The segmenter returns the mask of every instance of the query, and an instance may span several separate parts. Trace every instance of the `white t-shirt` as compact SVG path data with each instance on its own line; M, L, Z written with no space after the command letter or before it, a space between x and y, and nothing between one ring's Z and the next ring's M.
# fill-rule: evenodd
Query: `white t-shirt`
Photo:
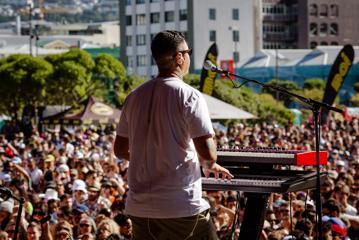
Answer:
M201 93L177 78L157 78L143 84L128 96L123 107L120 122L117 129L117 135L129 138L130 159L129 172L129 190L126 202L126 213L138 217L165 218L175 218L195 215L209 208L208 204L202 197L200 164L192 139L198 137L214 133L206 103Z

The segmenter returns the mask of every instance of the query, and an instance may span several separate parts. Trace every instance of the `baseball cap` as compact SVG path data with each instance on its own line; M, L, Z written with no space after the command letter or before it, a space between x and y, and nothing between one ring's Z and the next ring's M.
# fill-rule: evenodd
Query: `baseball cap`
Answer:
M67 162L67 157L65 156L61 156L59 159L59 163L62 164L66 164Z
M55 161L55 157L51 154L50 154L46 156L45 161L46 162L51 162Z
M337 160L336 163L337 166L341 166L344 167L345 166L345 162L342 160Z
M74 191L72 192L77 191L79 190L84 192L87 193L86 183L82 180L78 179L76 179L73 184L72 190Z
M101 184L97 181L95 181L90 187L89 185L89 190L92 191L100 191L101 187Z

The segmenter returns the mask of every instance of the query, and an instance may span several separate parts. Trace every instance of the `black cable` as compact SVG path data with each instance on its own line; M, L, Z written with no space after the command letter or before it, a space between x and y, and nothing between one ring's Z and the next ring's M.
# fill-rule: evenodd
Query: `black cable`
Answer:
M294 234L293 233L293 229L292 228L293 224L292 217L293 219L292 212L292 199L290 194L292 193L289 193L289 206L290 210L289 208L290 220L290 235Z

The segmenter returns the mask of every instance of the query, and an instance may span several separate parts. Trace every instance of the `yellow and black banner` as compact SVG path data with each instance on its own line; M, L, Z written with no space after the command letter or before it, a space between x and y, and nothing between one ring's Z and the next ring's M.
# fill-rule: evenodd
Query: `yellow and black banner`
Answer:
M208 95L212 95L214 87L214 85L217 73L210 70L206 70L205 68L202 68L201 76L200 81L200 91ZM217 65L218 48L217 47L216 43L213 43L208 50L205 57L204 61L205 63L208 59L209 60L215 65Z
M339 91L343 84L344 80L348 73L352 65L354 57L354 50L352 46L348 44L344 46L342 50L339 53L333 64L328 77L326 86L323 98L323 102L329 104L327 105L332 105ZM323 109L321 113L321 120L323 123L326 122L328 111L327 109Z

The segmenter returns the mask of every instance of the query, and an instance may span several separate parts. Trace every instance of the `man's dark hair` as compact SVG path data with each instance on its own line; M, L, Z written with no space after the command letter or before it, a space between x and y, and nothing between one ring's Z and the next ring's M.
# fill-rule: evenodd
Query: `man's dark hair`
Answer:
M330 199L324 203L322 207L328 210L331 217L332 216L335 211L339 214L341 211L339 204L334 199Z
M178 49L178 46L185 41L183 34L177 31L173 31L167 30L156 34L156 35L153 39L151 45L151 47L152 55L154 59L159 67L160 68L169 68L169 67L166 63L175 54Z

